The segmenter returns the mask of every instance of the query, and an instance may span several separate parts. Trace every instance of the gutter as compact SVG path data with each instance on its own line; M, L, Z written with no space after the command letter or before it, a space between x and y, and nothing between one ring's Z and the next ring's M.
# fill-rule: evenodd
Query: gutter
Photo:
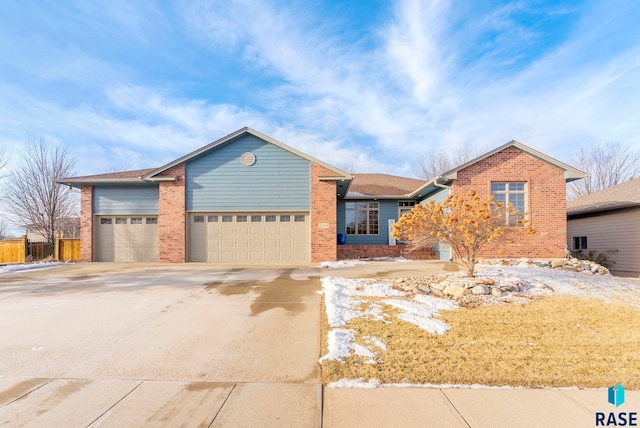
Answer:
M174 177L158 177L142 179L142 177L140 177L141 180L149 182L175 182L179 180L179 179L178 175Z
M452 186L448 186L440 183L438 183L438 179L442 179L442 176L437 176L433 181L434 186L445 189L447 189L449 194L451 194L452 188Z

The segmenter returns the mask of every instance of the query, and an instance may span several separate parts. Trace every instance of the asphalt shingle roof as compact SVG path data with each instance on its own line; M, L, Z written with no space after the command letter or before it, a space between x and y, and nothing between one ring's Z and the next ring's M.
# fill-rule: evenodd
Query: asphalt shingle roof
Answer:
M640 205L640 178L635 178L615 186L567 202L567 214L576 214L589 212L602 211L613 209Z
M150 169L144 169L118 172L103 174L66 178L71 180L76 179L83 179L88 181L96 179L119 179L138 178L150 172L155 170L157 168L152 168Z
M412 192L427 183L422 180L397 176L385 174L352 174L354 177L350 186L348 196L357 196L358 194L368 196L403 196Z

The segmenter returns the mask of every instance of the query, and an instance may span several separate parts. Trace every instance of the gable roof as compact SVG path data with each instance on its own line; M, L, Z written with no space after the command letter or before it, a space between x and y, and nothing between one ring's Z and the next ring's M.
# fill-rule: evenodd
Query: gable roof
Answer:
M451 181L457 179L458 172L493 155L502 151L509 147L513 147L531 156L558 168L564 171L565 181L569 182L585 178L588 174L558 160L544 154L515 140L512 140L496 148L457 167L443 173L439 176L433 179L414 192L412 196L421 194L430 193L443 185L449 186Z
M636 178L608 188L567 202L567 214L571 215L592 212L604 211L635 206L640 206L640 179Z
M349 187L346 197L350 199L364 197L406 197L416 189L424 184L424 180L403 177L385 174L353 174L353 179Z
M352 180L351 175L339 169L321 161L250 128L244 127L224 137L167 164L161 167L157 168L144 169L86 176L65 178L56 180L57 183L71 185L110 183L146 183L160 181L174 181L176 177L164 177L158 175L165 171L230 141L245 134L249 134L297 155L332 172L334 175L320 177L321 180Z
M509 147L513 147L531 156L558 168L565 171L565 181L568 182L580 179L585 178L587 174L558 160L544 154L515 140L512 140L507 143L494 149L455 168L442 174L441 177L446 178L453 179L457 178L457 173L465 168L504 150Z
M254 130L248 127L244 127L236 131L186 155L148 173L143 175L142 179L147 180L154 181L154 177L171 168L189 160L245 134L249 134L270 143L299 156L313 163L323 167L331 171L336 174L335 178L348 179L352 179L351 175L341 170L321 161L265 135ZM335 177L324 177L324 179L329 179Z

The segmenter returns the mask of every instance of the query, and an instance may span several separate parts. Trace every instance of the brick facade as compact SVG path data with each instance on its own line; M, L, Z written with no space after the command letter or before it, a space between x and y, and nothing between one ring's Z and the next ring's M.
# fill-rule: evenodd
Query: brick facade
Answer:
M404 257L413 260L437 260L435 253L429 248L424 248L409 252L406 246L402 245L397 245L393 246L387 245L337 245L338 260L383 257Z
M80 236L80 262L93 262L93 186L87 185L83 185L81 188L81 213Z
M311 176L311 209L310 213L311 223L311 262L334 261L337 259L337 204L336 181L321 181L318 177L325 176L334 176L335 173L321 166L312 163L310 172Z
M458 172L457 178L453 183L453 193L462 193L475 189L481 197L489 197L491 182L525 182L525 204L532 227L537 230L537 234L519 238L518 243L510 245L493 245L482 251L481 258L510 257L529 257L533 258L556 257L564 257L566 244L566 184L563 170L531 156L513 147L507 148Z
M177 177L177 181L159 182L159 215L158 219L159 235L159 261L167 263L186 263L186 167L184 162L160 174L159 177Z

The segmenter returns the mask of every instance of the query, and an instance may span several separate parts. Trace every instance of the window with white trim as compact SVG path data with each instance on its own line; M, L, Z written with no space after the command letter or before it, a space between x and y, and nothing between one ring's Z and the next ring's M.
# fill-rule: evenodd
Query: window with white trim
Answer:
M379 234L379 202L346 202L345 207L346 234L353 235L375 235Z
M525 182L491 182L491 193L495 202L502 203L506 206L510 204L514 209L518 210L518 214L514 216L506 213L506 223L513 225L517 224L520 219L524 216L525 210Z
M403 215L412 211L412 210L415 206L416 202L414 201L399 201L398 204L398 210L399 208L398 216L398 220Z

